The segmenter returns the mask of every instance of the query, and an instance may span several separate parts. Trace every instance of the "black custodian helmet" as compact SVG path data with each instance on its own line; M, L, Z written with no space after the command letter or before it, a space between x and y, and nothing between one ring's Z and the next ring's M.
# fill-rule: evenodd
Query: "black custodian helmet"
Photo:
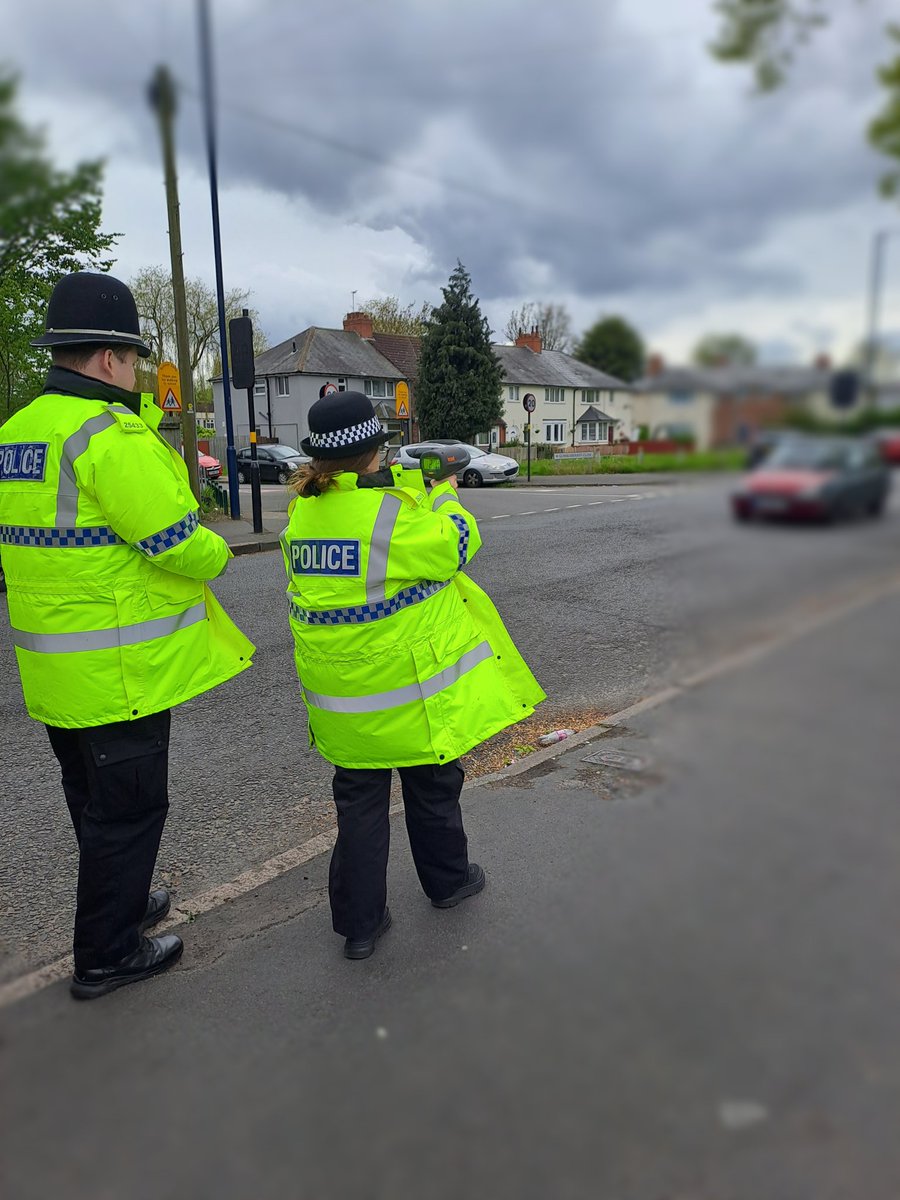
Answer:
M324 396L312 405L309 412L309 436L300 442L304 453L316 459L332 459L351 458L388 441L391 435L383 430L370 400L363 392L348 391Z
M44 347L89 344L106 346L123 345L134 347L140 357L149 357L152 350L142 341L136 303L128 287L122 282L107 274L83 271L67 275L55 285L47 309L44 335L31 341L31 346Z

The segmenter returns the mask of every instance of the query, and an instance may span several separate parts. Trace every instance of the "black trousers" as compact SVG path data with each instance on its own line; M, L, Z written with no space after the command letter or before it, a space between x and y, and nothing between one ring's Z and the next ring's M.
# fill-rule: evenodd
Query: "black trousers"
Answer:
M47 726L50 743L62 770L62 784L80 851L74 939L75 970L85 970L112 965L138 948L140 940L139 924L145 914L158 848L168 809L168 758L170 715L168 710L142 718L83 729L69 729Z
M386 903L387 892L386 877L390 837L389 814L391 769L353 769L336 766L332 789L337 810L338 834L330 865L329 889L334 931L349 938L367 938L380 923ZM430 899L445 899L466 881L468 866L467 843L459 800L465 773L457 760L446 764L398 768L402 787L407 831L415 866L424 891Z

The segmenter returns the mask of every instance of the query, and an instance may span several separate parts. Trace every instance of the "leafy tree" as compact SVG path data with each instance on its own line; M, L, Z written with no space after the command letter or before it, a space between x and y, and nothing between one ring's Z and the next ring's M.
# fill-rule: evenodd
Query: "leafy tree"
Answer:
M63 275L79 269L108 270L114 260L105 257L119 235L101 232L101 196L102 164L98 161L79 163L71 172L58 171L46 155L44 135L25 126L16 112L17 79L0 72L0 422L40 391L48 364L47 350L30 348L29 341L42 332L46 305L53 287Z
M569 352L572 344L571 318L565 306L533 301L525 304L511 312L504 330L505 335L510 342L514 342L520 332L527 331L536 326L539 331L544 349Z
M402 308L398 297L390 296L382 298L369 300L361 306L360 310L372 318L374 331L379 333L411 335L421 337L424 333L431 311L431 306L425 302L417 312L411 303Z
M757 351L755 345L738 333L710 333L700 338L693 351L693 361L698 366L720 366L724 365L747 366L754 364L757 357Z
M211 406L212 392L209 378L221 372L217 299L214 290L200 278L185 280L185 293L190 361L197 407ZM157 366L164 361L177 362L174 297L170 272L159 265L141 269L128 284L137 303L143 336L151 350L150 364ZM233 288L225 296L226 320L240 316L244 307L248 307L249 291ZM254 325L254 350L257 355L267 348L267 339L260 327L259 314L253 309L248 309Z
M871 143L878 151L900 162L900 25L890 27L889 35L894 42L898 43L898 52L892 61L879 69L878 76L888 94L883 109L868 126L868 136ZM882 194L887 197L894 197L900 194L900 164L891 168L880 180Z
M638 332L621 316L610 316L599 320L585 333L575 349L575 357L625 382L630 382L642 375L645 355L643 342Z
M467 442L502 418L502 368L491 347L491 331L471 290L471 278L459 261L442 292L444 302L433 310L422 340L416 395L419 423L424 437L453 437Z
M784 82L798 48L808 43L817 30L827 24L829 9L834 10L846 0L716 0L714 7L722 19L717 38L710 47L711 54L722 62L750 66L753 70L757 89L762 92L772 91ZM892 24L887 26L887 35L894 48L894 58L879 69L877 76L887 93L883 109L869 124L867 132L869 142L881 153L900 163L900 25ZM881 181L881 190L885 196L896 196L900 191L900 166L893 166Z

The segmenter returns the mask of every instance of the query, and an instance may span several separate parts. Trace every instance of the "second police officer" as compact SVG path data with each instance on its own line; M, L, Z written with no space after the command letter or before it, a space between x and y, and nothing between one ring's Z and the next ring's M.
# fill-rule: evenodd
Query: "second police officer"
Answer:
M399 771L412 856L423 890L437 908L451 907L485 887L484 870L469 860L459 799L465 775L458 759L482 741L529 715L545 695L516 649L489 597L462 572L482 545L475 518L461 505L452 479L426 489L421 471L378 470L379 448L387 440L368 397L357 391L320 398L309 411L310 434L301 447L312 459L291 481L297 493L282 540L288 578L289 616L302 692L308 713L310 742L335 768L333 788L339 830L330 866L329 889L334 931L344 937L347 958L367 958L391 922L386 883L389 842L389 802L392 768Z

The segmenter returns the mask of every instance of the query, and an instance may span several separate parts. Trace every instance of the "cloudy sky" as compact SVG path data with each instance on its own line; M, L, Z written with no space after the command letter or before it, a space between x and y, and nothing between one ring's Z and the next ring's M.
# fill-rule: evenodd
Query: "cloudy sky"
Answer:
M601 314L620 312L639 328L649 346L679 361L705 331L739 330L757 341L768 360L805 361L821 350L844 356L864 334L868 258L874 230L900 227L900 208L878 198L876 184L886 164L865 143L864 128L882 102L873 72L888 56L889 0L830 0L835 16L801 56L787 87L771 97L753 96L747 70L722 67L705 52L718 24L710 0L339 0L212 0L218 97L219 167L225 284L249 288L272 344L311 324L337 327L352 301L397 294L403 302L435 301L458 257L468 268L485 313L499 336L512 307L533 299L567 304L578 333ZM107 158L104 225L121 232L115 273L126 279L141 266L169 262L158 129L144 96L155 64L165 59L182 85L177 134L186 272L214 281L209 197L199 95L196 13L193 0L153 0L152 4L0 0L4 36L0 59L20 72L22 113L43 127L60 164L98 155ZM886 334L900 339L900 235L888 243L882 324Z

